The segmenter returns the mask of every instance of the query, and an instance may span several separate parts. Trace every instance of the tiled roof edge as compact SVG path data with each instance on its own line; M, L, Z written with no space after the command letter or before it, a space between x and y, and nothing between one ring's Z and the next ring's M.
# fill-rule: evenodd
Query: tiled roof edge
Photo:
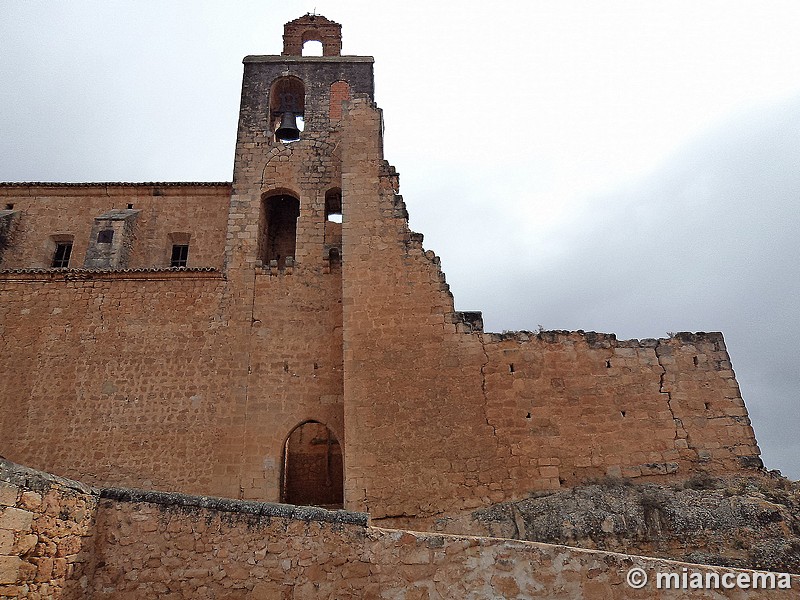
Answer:
M75 268L26 268L0 269L0 275L9 274L54 274L58 275L77 274L108 274L131 273L178 273L182 272L203 273L215 273L219 270L214 267L152 267L148 268L103 269Z
M232 182L82 182L4 182L0 181L0 187L30 186L51 187L93 187L116 186L141 187L150 186L170 187L187 186L201 186L206 187L231 186Z

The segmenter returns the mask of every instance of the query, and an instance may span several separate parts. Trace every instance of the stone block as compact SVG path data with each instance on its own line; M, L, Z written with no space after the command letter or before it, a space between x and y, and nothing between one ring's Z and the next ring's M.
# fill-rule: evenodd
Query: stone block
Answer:
M15 556L0 556L0 585L5 584L13 584L18 582L20 573L20 568L24 562L19 557Z
M0 506L15 506L19 490L16 486L6 482L0 482Z
M0 530L0 555L8 555L13 554L14 542L14 532L6 530Z
M34 534L28 534L26 535L20 535L16 544L14 553L21 556L24 556L30 553L35 547L38 542L38 536Z
M0 529L4 529L13 531L26 532L30 530L33 517L33 513L12 507L8 507L0 512Z

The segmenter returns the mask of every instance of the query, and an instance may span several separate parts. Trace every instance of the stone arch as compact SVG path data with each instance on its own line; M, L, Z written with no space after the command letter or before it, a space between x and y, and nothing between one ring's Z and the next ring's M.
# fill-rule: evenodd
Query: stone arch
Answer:
M281 188L269 192L265 192L262 196L259 224L258 255L263 264L269 265L272 261L276 261L278 268L284 268L288 263L293 262L296 252L297 224L300 213L300 204L299 195L290 190Z
M310 419L295 426L287 436L283 446L281 481L281 502L291 504L320 506L328 508L342 508L344 503L344 481L343 452L340 444L334 432L322 422Z
M308 57L317 56L323 56L324 49L321 41L312 38L305 41L304 40L301 52L302 56Z
M325 196L325 216L326 220L341 222L342 208L342 192L340 187L333 187L326 191Z

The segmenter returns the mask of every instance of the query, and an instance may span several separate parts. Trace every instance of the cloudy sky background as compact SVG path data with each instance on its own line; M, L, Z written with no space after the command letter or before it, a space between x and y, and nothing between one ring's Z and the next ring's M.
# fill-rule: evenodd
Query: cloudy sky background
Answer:
M620 339L658 337L677 331L723 331L767 466L800 479L800 370L796 343L800 336L800 207L800 2L787 1L599 1L453 2L297 1L0 0L0 181L227 181L231 180L243 55L281 53L282 23L313 10L343 24L344 54L376 56L376 101L384 109L386 158L398 168L413 230L426 234L426 247L439 253L460 310L483 310L487 330L580 329L616 333Z

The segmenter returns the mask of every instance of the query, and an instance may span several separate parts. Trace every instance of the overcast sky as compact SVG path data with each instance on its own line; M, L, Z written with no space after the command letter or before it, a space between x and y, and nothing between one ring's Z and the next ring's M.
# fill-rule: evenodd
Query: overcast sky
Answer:
M343 24L343 54L376 56L376 101L384 109L386 157L398 170L413 229L426 235L425 247L439 253L460 310L483 310L487 329L581 329L616 333L620 339L658 337L677 331L723 331L767 466L800 479L800 372L797 343L800 338L800 208L800 1L592 1L457 2L294 1L0 0L0 181L227 181L231 180L243 56L281 53L283 23L313 10Z

